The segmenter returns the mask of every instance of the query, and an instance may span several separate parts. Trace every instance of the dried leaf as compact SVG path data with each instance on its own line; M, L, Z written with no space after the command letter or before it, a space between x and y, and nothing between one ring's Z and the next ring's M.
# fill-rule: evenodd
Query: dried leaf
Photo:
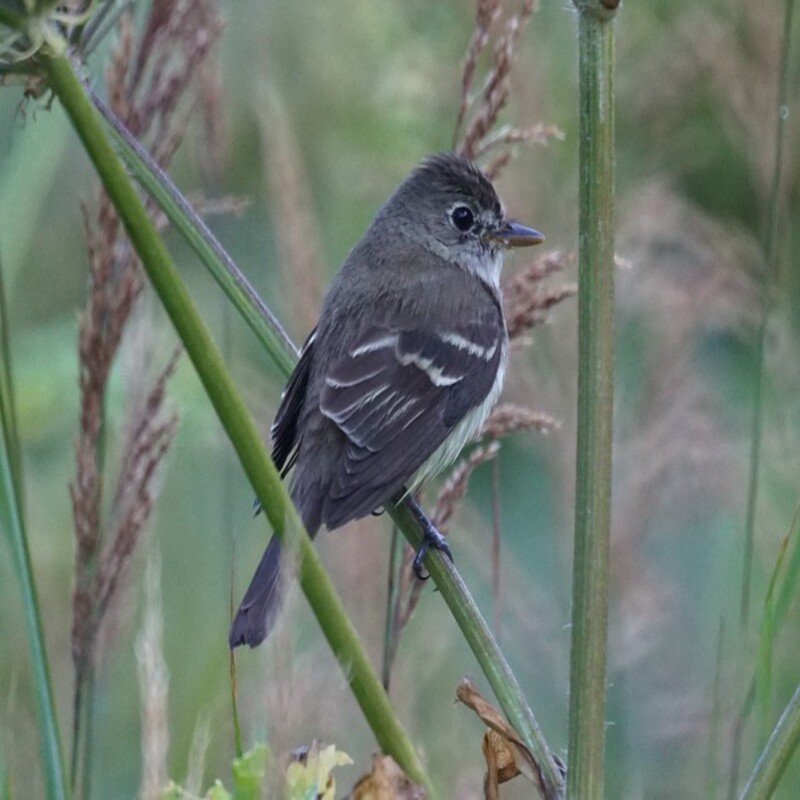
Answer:
M482 741L482 748L487 767L487 771L484 780L484 789L486 800L499 800L499 785L508 781L520 774L515 762L514 756L503 737L493 730L487 730Z
M486 799L491 800L498 797L499 784L508 781L520 773L536 785L540 793L544 795L543 782L537 765L531 753L523 743L518 734L503 718L498 710L483 698L469 679L463 679L457 689L457 699L473 710L489 729L484 736L482 747L487 766L487 771L484 784Z
M423 788L412 782L391 757L376 754L373 758L372 772L362 777L355 786L351 796L351 800L424 800L427 796Z

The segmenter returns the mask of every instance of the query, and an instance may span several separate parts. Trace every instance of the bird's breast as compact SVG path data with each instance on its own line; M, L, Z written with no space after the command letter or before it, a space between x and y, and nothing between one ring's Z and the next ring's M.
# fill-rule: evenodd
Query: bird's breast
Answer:
M447 438L419 468L409 483L410 492L416 490L424 481L441 473L454 462L467 444L478 437L488 416L498 399L503 387L508 357L508 341L504 340L496 377L493 386L483 401L469 410L455 426Z

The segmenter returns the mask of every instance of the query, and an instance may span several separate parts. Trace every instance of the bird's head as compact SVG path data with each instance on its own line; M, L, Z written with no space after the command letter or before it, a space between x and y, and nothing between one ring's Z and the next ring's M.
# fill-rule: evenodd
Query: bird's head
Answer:
M540 244L544 238L541 233L506 217L494 186L477 165L452 153L445 153L426 158L399 187L383 208L379 218L389 222L400 235L411 237L427 249L451 262L482 274L499 271L502 249Z

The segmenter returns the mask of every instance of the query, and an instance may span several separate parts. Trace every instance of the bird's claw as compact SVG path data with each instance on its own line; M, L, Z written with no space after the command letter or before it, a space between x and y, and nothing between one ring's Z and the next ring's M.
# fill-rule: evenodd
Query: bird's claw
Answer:
M453 562L453 556L445 537L434 528L426 526L422 543L416 553L413 562L413 570L418 580L423 581L427 580L431 576L423 571L422 562L429 549L437 550L443 553Z

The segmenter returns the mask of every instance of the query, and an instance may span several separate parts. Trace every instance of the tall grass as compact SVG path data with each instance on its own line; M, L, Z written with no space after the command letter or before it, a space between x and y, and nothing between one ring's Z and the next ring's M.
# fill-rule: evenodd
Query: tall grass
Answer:
M60 800L69 796L50 676L50 669L44 639L24 517L21 458L16 425L16 417L12 377L7 310L0 271L0 343L3 358L0 367L0 519L6 534L21 595L26 638L28 642L39 729L41 758L48 798Z
M788 114L790 53L795 0L785 0L781 43L775 92L773 152L762 239L763 272L760 278L760 300L756 343L755 388L752 413L749 468L740 601L740 635L744 642L748 629L752 591L754 551L757 532L759 492L764 421L764 398L768 375L767 346L769 328L779 276L779 239L781 216L781 192L784 175L784 147ZM755 670L734 728L729 789L729 796L734 796L737 787L744 729L754 707L758 710L757 742L764 747L741 797L770 797L800 739L800 724L798 720L798 691L792 698L771 734L773 650L776 637L790 602L796 595L798 572L800 568L800 544L796 538L792 541L797 524L798 510L796 506L788 532L784 538L767 588L760 628Z
M779 249L778 244L780 213L780 196L784 157L783 151L788 113L788 78L792 23L794 11L794 0L786 0L784 9L783 34L776 96L774 158L763 236L764 271L761 281L761 293L756 352L756 384L753 405L751 429L751 443L744 543L740 617L742 629L746 628L749 614L753 565L753 553L757 522L760 467L763 431L763 402L767 372L766 350L767 334L773 302L773 293L777 281Z

